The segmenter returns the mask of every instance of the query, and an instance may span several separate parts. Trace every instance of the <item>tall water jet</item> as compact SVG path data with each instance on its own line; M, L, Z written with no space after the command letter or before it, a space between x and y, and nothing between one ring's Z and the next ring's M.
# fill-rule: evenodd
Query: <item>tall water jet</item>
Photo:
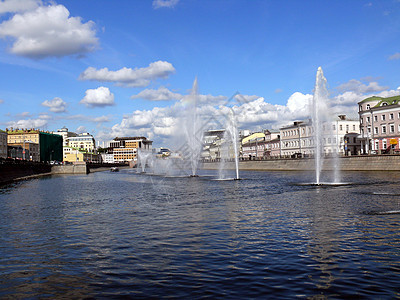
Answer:
M328 100L328 92L326 87L327 81L323 74L322 68L319 66L316 76L316 80L313 98L312 113L312 122L314 134L314 148L315 170L316 184L320 184L320 178L323 162L324 153L323 136L323 124L326 120L326 116Z
M225 165L225 161L231 158L231 146L233 149L233 155L235 166L235 178L233 179L239 180L239 152L238 141L239 143L237 124L235 116L232 108L229 112L228 118L226 123L226 127L223 138L224 142L222 146L221 157L221 161L219 169L219 178L224 180L223 172Z
M202 123L200 117L198 113L197 103L198 99L198 87L197 76L193 83L192 89L190 95L186 99L187 108L185 118L184 126L184 130L186 142L185 148L182 154L185 160L189 162L190 166L191 176L197 176L197 170L199 162L203 144L203 136Z
M150 166L152 163L152 158L153 158L151 150L148 150L138 149L137 153L138 161L137 165L137 169L138 173L140 170L143 174L145 172L146 166Z

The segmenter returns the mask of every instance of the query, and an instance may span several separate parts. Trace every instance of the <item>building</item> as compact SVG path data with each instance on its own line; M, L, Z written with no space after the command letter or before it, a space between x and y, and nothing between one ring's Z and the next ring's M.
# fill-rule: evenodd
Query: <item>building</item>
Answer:
M94 152L90 152L82 149L77 149L70 147L63 147L63 158L64 162L76 163L81 162L101 163L102 161L102 156L99 154Z
M74 137L78 136L77 134L73 132L69 132L68 130L69 129L64 126L63 128L59 129L55 132L51 132L54 134L61 135L63 138L63 146L69 146L69 139L70 137Z
M145 137L117 137L112 141L110 142L110 146L108 149L108 153L112 153L114 158L114 162L131 162L129 161L137 162L137 152L141 150L152 151L152 142Z
M0 158L7 158L7 132L0 130Z
M339 115L336 119L329 122L325 122L322 126L322 135L323 151L327 156L331 153L338 153L342 155L354 155L359 153L361 148L361 144L357 137L361 128L358 120L347 119L345 115ZM313 125L311 120L305 121L296 121L291 125L280 128L281 148L281 154L284 156L310 156L314 155L315 146L314 131Z
M260 159L264 157L264 153L266 149L266 143L267 145L265 132L255 132L246 137L242 139L241 145L242 151L241 156L246 159Z
M266 144L264 152L264 157L280 157L281 153L280 148L280 132L278 131L274 131L266 130L265 132Z
M63 161L63 149L62 147L63 141L61 136L41 131L34 129L12 129L6 129L8 135L7 138L7 142L9 146L20 146L24 149L22 159L28 159L36 160L37 155L39 157L38 161L44 162L55 161ZM36 154L37 148L39 149L39 155ZM29 150L32 154L26 154Z
M210 161L220 159L221 157L221 149L225 132L224 128L217 130L209 130L205 132L204 131L203 140L203 149L201 154L201 158L206 161Z
M359 119L361 131L359 138L361 142L361 151L363 154L376 153L388 153L399 152L400 124L400 95L386 98L373 96L365 99L359 102Z
M91 134L87 133L83 133L75 136L70 136L66 138L67 141L66 146L83 151L94 153L96 149L95 139L94 138Z

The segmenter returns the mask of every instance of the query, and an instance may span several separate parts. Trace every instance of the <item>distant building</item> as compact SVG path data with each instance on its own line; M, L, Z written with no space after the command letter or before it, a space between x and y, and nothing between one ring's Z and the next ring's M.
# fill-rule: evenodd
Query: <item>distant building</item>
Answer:
M336 119L329 122L324 123L322 130L323 152L327 154L336 152L342 155L352 154L356 154L360 151L361 145L359 141L356 138L360 130L360 125L358 120L347 119L345 115L339 115ZM292 125L280 128L281 148L281 153L283 156L304 155L314 155L315 148L314 129L311 119L307 121L296 121Z
M10 130L7 129L8 136L7 137L7 142L9 146L20 146L24 149L22 159L31 160L37 160L36 157L40 157L38 161L44 162L55 161L63 161L63 152L62 147L63 141L61 136L41 131L34 129L15 129L11 128ZM37 149L39 149L39 153L37 155ZM32 155L27 153L28 151L32 153Z
M108 153L112 153L114 158L114 162L131 162L129 161L137 162L137 151L143 150L152 151L152 144L153 142L149 140L145 137L117 137L112 141L110 142L110 146L108 149Z
M88 152L94 153L96 149L95 139L94 138L91 134L87 133L83 133L78 135L68 137L67 140L68 141L67 146L72 148L77 149Z
M201 155L202 159L207 161L219 159L221 158L221 149L225 132L224 128L219 130L209 130L205 132L204 131L203 140L203 149Z
M386 98L380 97L370 97L363 100L358 103L359 107L359 119L361 131L359 138L361 142L361 152L367 154L371 152L376 153L387 153L400 151L399 145L400 139L400 95Z
M242 157L246 159L259 159L264 157L264 152L266 148L266 137L265 132L255 132L246 137L242 139L241 145L242 149Z
M70 162L74 163L79 162L93 162L98 163L102 162L102 157L100 154L93 152L88 151L81 149L77 149L70 147L63 147L63 153L64 157L63 158L64 162Z
M0 130L0 158L7 158L7 132Z
M57 130L57 131L51 133L55 134L60 135L63 137L63 146L69 146L69 139L70 137L74 137L79 136L76 133L68 131L68 127L67 129L65 126L62 128Z

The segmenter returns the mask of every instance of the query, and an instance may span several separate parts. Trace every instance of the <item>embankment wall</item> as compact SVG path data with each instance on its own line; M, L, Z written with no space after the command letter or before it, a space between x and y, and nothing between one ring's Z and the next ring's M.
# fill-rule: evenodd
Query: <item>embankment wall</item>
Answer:
M343 171L400 171L400 155L376 155L374 156L355 156L341 157L336 159L330 158L324 158L323 170L329 171L338 167ZM295 159L284 159L241 161L239 161L239 170L275 171L294 171L315 170L315 163L314 159L306 158L297 158ZM218 169L220 164L216 162L202 163L202 169ZM234 169L235 167L234 162L226 162L225 169Z
M15 180L37 175L42 174L46 174L51 172L51 166L47 164L27 162L17 162L19 161L14 162L2 161L0 164L0 184L3 184L15 181Z

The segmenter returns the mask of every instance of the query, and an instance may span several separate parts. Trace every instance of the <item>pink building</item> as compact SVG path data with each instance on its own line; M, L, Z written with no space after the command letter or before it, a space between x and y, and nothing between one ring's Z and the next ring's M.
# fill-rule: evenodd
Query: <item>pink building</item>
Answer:
M390 153L399 152L400 126L400 95L386 98L374 96L363 100L359 103L360 128L361 130L360 139L362 144L361 149L362 153Z

